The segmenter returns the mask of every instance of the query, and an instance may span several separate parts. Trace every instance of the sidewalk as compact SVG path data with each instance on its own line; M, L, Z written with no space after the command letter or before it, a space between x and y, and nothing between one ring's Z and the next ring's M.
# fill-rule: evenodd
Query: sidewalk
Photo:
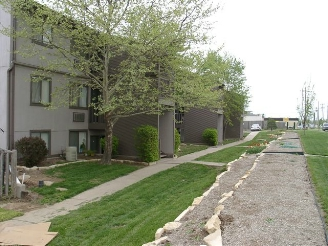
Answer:
M256 136L258 132L251 132L245 139L225 145L211 147L205 150L180 157L175 159L169 158L160 160L155 164L138 170L125 176L121 177L98 186L84 192L74 197L48 207L28 212L22 216L14 218L11 220L0 223L0 231L4 228L10 226L17 226L26 225L45 222L50 220L57 216L68 214L71 211L75 210L88 203L100 200L104 196L108 196L133 184L150 176L178 165L187 162L209 164L213 165L212 163L206 163L194 161L197 158L213 152L240 144L251 140ZM215 164L214 165L222 165L221 163Z

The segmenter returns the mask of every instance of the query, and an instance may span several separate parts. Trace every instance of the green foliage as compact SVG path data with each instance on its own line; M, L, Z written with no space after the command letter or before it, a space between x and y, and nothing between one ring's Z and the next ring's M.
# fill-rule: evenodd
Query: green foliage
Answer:
M271 132L273 129L277 129L277 125L275 120L270 118L269 119L267 124L267 128L270 129L271 129Z
M201 161L212 162L229 163L229 162L239 158L246 150L247 147L245 145L243 149L242 145L237 147L232 147L224 149L221 150L198 158L195 160Z
M114 157L118 155L119 153L118 151L119 141L118 137L114 136L112 136L113 140L112 138L112 156L114 156ZM102 150L104 150L105 146L105 140L106 142L105 138L101 138L100 141L100 145Z
M186 144L181 144L180 147L180 151L178 153L179 158L181 156L182 156L196 152L204 150L208 148L208 146L206 145L202 145Z
M175 140L174 153L177 154L178 154L179 146L180 148L181 140L180 135L177 129L175 129Z
M316 155L328 156L327 148L328 144L327 136L327 132L326 132L319 130L309 130L304 134L300 133L298 134L301 139L302 144L304 149L307 154Z
M48 152L45 141L40 138L36 137L24 137L21 139L16 141L15 144L16 149L17 149L19 154L22 155L22 159L24 163L27 167L31 167L39 165L46 157L48 153Z
M80 163L76 163L47 170L46 173L49 176L53 176L62 180L62 181L53 183L53 185L34 188L33 187L33 191L38 193L38 194L42 195L41 203L46 204L51 204L62 201L101 184L125 175L138 169L139 167L135 166L131 166L122 164L102 165L97 162L82 162ZM60 187L68 189L65 191L59 191L55 189Z
M88 204L63 216L59 216L52 220L51 231L59 232L55 239L48 244L51 245L107 245L124 246L141 245L154 240L154 234L158 228L162 227L166 223L172 221L187 207L191 204L194 198L199 196L213 184L217 175L224 171L224 167L219 168L189 163L186 163L156 174L111 195L103 198L102 200Z
M253 146L251 147L247 149L246 148L246 153L249 154L256 154L261 152L267 147L265 146Z
M203 139L208 145L212 146L216 146L218 143L218 133L217 129L213 128L208 128L204 130L202 135Z
M320 204L325 213L325 217L326 225L328 225L328 194L327 190L328 184L328 170L327 145L328 147L327 133L320 130L308 130L305 135L301 133L298 134L301 140L305 153L312 155L318 155L316 156L310 156L306 157L311 178L315 188L316 194L318 198Z
M139 127L136 129L135 141L136 149L137 149L138 155L142 161L148 162L153 162L158 160L159 158L159 150L158 133L157 129L155 127L148 125L144 125Z
M11 210L3 209L5 208L0 208L0 222L12 219L12 218L23 215L23 213L21 212Z

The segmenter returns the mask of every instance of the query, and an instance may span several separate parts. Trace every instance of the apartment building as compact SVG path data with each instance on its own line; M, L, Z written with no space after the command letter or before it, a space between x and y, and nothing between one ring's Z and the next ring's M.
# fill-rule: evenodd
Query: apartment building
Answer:
M16 141L26 136L36 136L42 138L46 143L50 155L59 155L69 146L76 146L79 153L83 150L90 149L100 154L100 138L105 135L104 116L96 114L95 110L88 107L91 100L99 95L99 91L86 87L78 88L77 96L70 100L69 106L63 106L56 109L51 109L46 105L53 101L52 92L61 87L62 83L70 83L75 80L81 80L85 79L82 75L73 78L68 76L68 71L63 68L56 69L47 73L47 75L41 75L37 72L43 69L45 61L59 58L53 54L57 51L48 44L50 40L56 42L57 37L51 33L52 28L44 26L44 35L38 35L31 39L21 38L14 39L0 34L0 115L0 148L13 149ZM138 126L148 124L157 128L159 132L160 151L172 157L174 153L174 107L161 115L140 115L119 119L114 128L114 135L119 138L119 153L123 155L135 156L137 154L134 144L134 136L135 130ZM9 13L0 8L0 21L3 26L11 26L15 29L19 29L22 23L13 18ZM31 52L35 52L36 56L24 56L13 51L24 49L28 45ZM67 40L67 45L71 45L70 40ZM44 55L44 59L39 58Z

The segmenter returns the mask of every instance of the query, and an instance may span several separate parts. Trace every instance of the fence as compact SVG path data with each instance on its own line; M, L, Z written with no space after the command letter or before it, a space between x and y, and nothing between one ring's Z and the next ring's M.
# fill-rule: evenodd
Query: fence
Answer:
M17 179L17 151L15 150L11 151L2 149L0 149L0 197L12 195L10 196L16 197ZM11 185L11 190L10 188Z

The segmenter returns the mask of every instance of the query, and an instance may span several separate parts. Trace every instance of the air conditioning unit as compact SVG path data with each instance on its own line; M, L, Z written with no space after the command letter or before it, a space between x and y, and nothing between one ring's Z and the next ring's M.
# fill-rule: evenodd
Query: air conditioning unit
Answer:
M73 112L73 122L84 122L85 120L85 113Z

